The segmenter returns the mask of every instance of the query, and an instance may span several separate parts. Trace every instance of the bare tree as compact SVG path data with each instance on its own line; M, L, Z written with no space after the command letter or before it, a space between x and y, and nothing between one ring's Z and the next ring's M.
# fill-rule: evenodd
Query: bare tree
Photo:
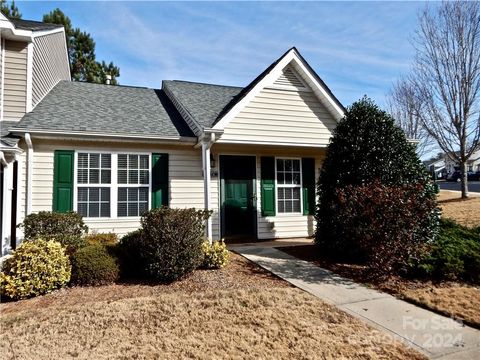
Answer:
M422 105L418 103L412 83L408 78L401 78L395 83L390 91L387 95L387 104L389 113L395 120L397 124L404 132L407 138L418 141L416 148L418 156L421 157L432 151L434 147L434 140L427 130L425 128L421 120L417 115Z
M429 133L436 141L441 149L460 165L462 198L468 197L467 169L467 161L480 144L480 2L471 2L455 1L445 2L433 8L428 6L420 16L420 23L414 42L416 53L411 83L415 93L416 101L419 105L417 115Z

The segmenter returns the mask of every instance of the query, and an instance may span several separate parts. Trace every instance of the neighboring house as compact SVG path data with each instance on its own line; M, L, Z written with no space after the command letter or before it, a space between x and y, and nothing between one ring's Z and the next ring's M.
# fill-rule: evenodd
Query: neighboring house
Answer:
M436 157L429 160L423 162L426 167L428 170L433 176L434 173L434 179L443 179L447 176L447 171L445 165L445 157L443 153L439 153Z
M480 170L480 149L479 149L475 151L467 162L467 171L470 172L479 172ZM456 171L460 170L460 166L456 160L454 159L449 155L445 155L444 159L446 171L450 174Z
M16 225L22 218L25 211L25 195L18 190L25 180L24 158L23 153L25 146L19 146L20 137L14 136L8 133L8 128L16 125L26 113L30 112L60 80L70 80L70 73L64 28L58 25L32 21L20 20L10 20L0 13L0 130L1 134L0 147L0 185L1 201L0 212L1 216L0 231L2 242L2 254L9 247L14 247L19 239L21 234L17 232Z
M192 207L212 210L213 214L206 224L206 236L215 240L222 238L267 239L311 236L314 230L315 184L333 130L344 113L344 108L296 49L291 48L244 88L180 81L163 81L161 89L105 85L60 81L39 104L18 123L9 129L11 135L20 137L19 147L25 151L19 156L22 169L28 170L19 174L19 222L28 213L46 210L79 212L92 231L113 232L121 235L138 228L142 211L164 205L180 208Z

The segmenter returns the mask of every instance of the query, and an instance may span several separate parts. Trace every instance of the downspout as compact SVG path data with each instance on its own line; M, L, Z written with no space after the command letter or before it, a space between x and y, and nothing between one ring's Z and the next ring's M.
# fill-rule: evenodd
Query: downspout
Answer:
M201 141L202 153L202 158L204 181L204 209L209 212L211 205L211 190L210 155L210 149L215 141L215 133L205 134ZM205 234L209 242L212 243L212 219L213 218L209 217L206 222Z
M33 147L31 137L29 133L25 133L25 139L27 146L27 158L26 160L27 164L26 195L26 215L32 214L32 203L33 169Z

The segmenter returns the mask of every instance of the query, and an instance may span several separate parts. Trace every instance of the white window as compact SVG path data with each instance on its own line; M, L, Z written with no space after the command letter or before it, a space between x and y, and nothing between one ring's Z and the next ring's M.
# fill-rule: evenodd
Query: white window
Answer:
M150 177L150 156L146 154L119 154L78 152L76 168L76 209L79 214L86 218L140 216L149 209Z
M77 212L84 217L110 217L110 197L111 175L111 154L87 153L78 153L77 174Z
M277 196L277 207L278 213L301 213L301 161L298 159L287 159L277 158L276 161Z
M118 203L117 216L139 216L148 209L149 177L149 155L124 154L118 154Z

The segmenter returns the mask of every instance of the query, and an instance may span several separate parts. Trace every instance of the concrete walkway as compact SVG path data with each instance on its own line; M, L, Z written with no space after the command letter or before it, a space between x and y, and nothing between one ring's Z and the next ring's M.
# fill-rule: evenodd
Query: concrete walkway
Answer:
M300 260L272 247L272 243L265 244L231 245L231 249L297 287L323 300L385 332L394 338L405 342L431 358L445 360L456 359L480 359L480 331L460 324L449 318L441 316L398 299L390 295L365 287L306 261Z

